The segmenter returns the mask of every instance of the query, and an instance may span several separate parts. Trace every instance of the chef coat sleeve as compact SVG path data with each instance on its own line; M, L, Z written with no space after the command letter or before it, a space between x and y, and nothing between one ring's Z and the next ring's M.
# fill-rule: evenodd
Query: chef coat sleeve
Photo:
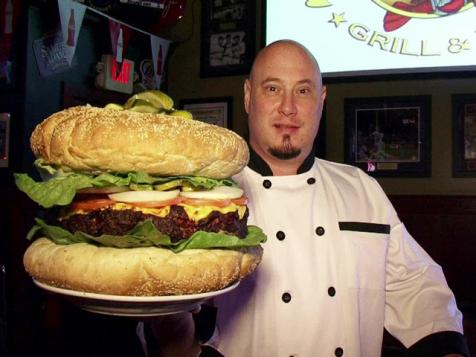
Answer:
M422 339L409 348L408 353L408 357L431 356L443 356L447 354L457 353L466 357L470 356L467 344L462 334L452 331L447 331L443 332L438 332L427 336Z
M447 353L457 353L468 355L467 346L463 336L462 315L457 307L454 295L448 286L441 267L431 258L409 233L403 224L399 220L395 211L389 202L391 229L387 257L386 282L385 328L390 333L417 355L441 356ZM424 351L435 351L439 349L438 353L418 354Z

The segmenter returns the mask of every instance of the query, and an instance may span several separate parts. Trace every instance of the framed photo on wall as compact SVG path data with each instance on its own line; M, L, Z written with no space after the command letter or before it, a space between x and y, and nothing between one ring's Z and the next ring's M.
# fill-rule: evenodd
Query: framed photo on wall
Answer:
M201 46L200 77L210 77L248 74L255 54L256 18L255 12L256 2L253 0L223 0L219 1L202 1Z
M184 99L179 102L179 107L192 113L194 119L197 120L231 129L232 129L232 109L233 97L216 97L214 98Z
M453 125L453 177L476 177L476 94L453 94L452 99Z
M372 176L385 177L429 177L431 173L431 96L425 95L421 96L382 97L364 98L345 98L345 162L361 168Z

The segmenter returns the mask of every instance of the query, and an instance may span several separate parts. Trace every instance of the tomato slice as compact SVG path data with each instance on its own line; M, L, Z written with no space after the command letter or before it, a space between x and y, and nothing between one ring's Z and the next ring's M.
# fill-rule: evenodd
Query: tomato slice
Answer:
M242 197L236 199L232 199L231 202L235 204L240 206L244 206L247 205L248 200L246 196L242 196Z
M113 204L116 203L112 200L104 198L101 198L97 199L92 199L76 201L73 201L71 205L71 209L76 210L82 210L89 211L99 209Z
M195 199L189 198L184 198L182 202L182 203L186 205L197 206L211 206L218 207L220 208L225 207L231 204L231 200L227 199L219 200L206 199L202 199L194 198Z
M176 205L182 202L184 200L179 196L169 200L159 201L138 202L134 202L128 203L127 204L138 207L149 208L158 208L167 206Z

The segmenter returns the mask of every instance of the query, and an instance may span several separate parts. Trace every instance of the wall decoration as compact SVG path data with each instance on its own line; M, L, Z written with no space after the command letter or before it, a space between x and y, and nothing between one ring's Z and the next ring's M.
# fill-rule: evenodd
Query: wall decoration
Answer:
M132 25L119 20L98 9L105 8L102 10L107 10L108 4L104 3L102 7L98 2L80 1L92 6L85 5L73 0L58 0L58 6L61 25L61 31L59 39L64 43L61 49L55 42L55 49L61 57L58 57L57 61L65 59L70 65L74 59L74 55L85 12L90 11L109 20L109 28L111 40L112 57L111 66L115 68L113 72L122 73L122 62L126 65L134 62L126 59L126 52L129 41L131 37L136 32L150 36L152 56L152 61L154 69L155 83L155 88L159 88L165 77L164 68L170 41L157 36ZM161 18L170 17L170 21L174 17L173 23L182 17L184 1L179 1L161 3L154 7L162 9ZM108 78L99 78L98 83L106 82L105 89L117 90L116 85L121 89L124 78L121 74L119 81L117 78L110 78L114 86L108 86ZM43 58L39 55L41 49L40 47L36 56L41 70L41 66L45 67L45 63L39 63ZM48 68L44 68L42 73L51 74ZM122 92L130 93L132 89L128 88ZM134 74L132 66L123 72L128 73L131 68ZM147 2L150 7L153 7L151 2ZM146 2L140 2L144 7ZM37 46L41 46L40 42Z
M345 162L359 167L366 171L372 176L387 177L427 177L431 175L431 96L423 95L423 96L352 98L345 99Z
M230 129L232 129L232 120L231 116L232 112L232 97L215 97L217 98L193 99L185 99L180 101L179 104L180 108L190 111L195 119L198 120Z
M208 1L202 2L201 56L200 73L200 77L207 77L248 74L255 54L255 40L256 30L255 25L256 18L255 13L256 2L251 0L223 0L221 1Z
M59 29L58 31L44 34L41 38L35 40L33 46L35 56L40 74L43 77L47 77L61 73L68 70L72 67L76 65L76 58L73 58L71 65L66 57L65 46L63 39L62 33Z
M87 8L85 5L78 3L72 0L58 0L58 7L60 18L61 28L63 36L62 38L64 42L65 46L64 48L67 61L71 64L77 45L78 37L82 26L82 22Z
M452 99L453 125L453 177L476 177L476 94L453 94Z
M0 89L12 89L14 86L16 68L16 64L14 63L15 51L13 51L15 34L18 26L18 22L22 9L22 1L12 0L2 0L0 3Z
M0 113L0 168L8 167L9 159L9 144L10 122L10 113Z

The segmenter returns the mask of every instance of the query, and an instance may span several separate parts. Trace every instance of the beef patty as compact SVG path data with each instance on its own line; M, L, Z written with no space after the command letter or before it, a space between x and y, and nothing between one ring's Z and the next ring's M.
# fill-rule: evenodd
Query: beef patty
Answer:
M125 235L139 223L145 220L151 220L159 231L169 236L172 242L177 242L181 240L189 238L194 233L198 231L217 232L223 232L243 238L247 235L247 228L248 208L241 219L236 211L223 214L217 211L213 211L206 217L196 222L188 217L182 206L171 206L170 213L165 217L160 217L132 210L120 210L106 209L94 211L86 214L74 214L60 221L59 224L64 228L72 233L79 231L95 236L99 236L103 234L116 235Z

